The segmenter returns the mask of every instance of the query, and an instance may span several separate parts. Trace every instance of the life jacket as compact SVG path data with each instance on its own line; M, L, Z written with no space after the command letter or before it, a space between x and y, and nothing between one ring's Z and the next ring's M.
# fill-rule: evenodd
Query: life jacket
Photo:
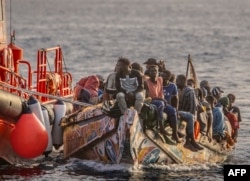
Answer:
M90 95L90 98L96 98L98 101L98 91L100 83L98 77L94 75L90 75L92 76L85 77L79 80L81 81L77 82L75 87L74 88L74 100L78 100L78 96L79 96L82 89L84 89L88 91Z
M102 109L101 107L102 112L110 117L116 118L120 118L118 117L122 116L122 114L118 105L118 102L115 100L105 100L102 104Z

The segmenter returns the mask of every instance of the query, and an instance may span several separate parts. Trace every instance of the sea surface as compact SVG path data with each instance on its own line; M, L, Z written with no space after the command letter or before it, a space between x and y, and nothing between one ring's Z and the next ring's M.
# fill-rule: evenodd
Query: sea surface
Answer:
M15 30L15 43L24 49L24 58L32 62L33 70L35 67L37 50L41 48L48 48L58 45L62 46L64 59L68 71L72 73L74 80L73 84L82 77L92 74L101 74L106 78L108 74L112 72L118 58L122 56L128 58L133 62L143 63L150 57L165 61L167 68L176 75L186 73L187 57L191 55L199 80L209 80L211 87L220 86L224 91L224 95L233 92L236 96L236 103L241 109L242 117L236 149L225 164L243 164L250 165L250 115L249 111L250 103L249 97L250 87L250 0L136 0L22 0L6 0L7 27L9 32ZM51 180L55 181L66 180L188 180L194 181L199 180L203 181L208 180L214 181L223 180L223 164L203 164L190 166L186 165L179 165L157 166L156 165L135 167L128 164L110 165L72 158L66 160L62 159L62 153L56 151L51 155L52 159L44 163L34 163L25 166L17 165L12 167L6 166L0 166L0 180Z

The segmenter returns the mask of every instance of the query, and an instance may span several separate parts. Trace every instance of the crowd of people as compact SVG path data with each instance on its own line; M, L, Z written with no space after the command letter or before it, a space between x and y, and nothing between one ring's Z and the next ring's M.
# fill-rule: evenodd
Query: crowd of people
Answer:
M211 89L208 81L203 79L200 83L199 88L195 87L193 79L187 79L186 75L180 74L176 76L167 69L163 61L158 61L153 58L149 58L144 64L147 70L143 71L143 67L137 62L131 63L130 60L124 57L120 57L117 61L113 72L110 73L105 81L101 75L92 75L81 79L76 85L74 91L75 95L73 99L91 104L96 104L106 100L112 99L116 100L122 114L133 105L139 116L144 105L145 100L150 100L150 104L155 105L157 114L155 119L158 131L164 135L168 134L165 129L167 122L172 129L172 139L175 140L176 144L180 143L184 140L186 140L184 147L193 151L203 150L203 147L196 143L195 136L195 124L199 124L199 133L207 137L208 141L216 140L218 143L231 138L231 147L237 140L239 124L242 121L239 107L233 105L236 99L235 95L231 93L225 96L223 95L224 91L218 86ZM178 130L179 120L186 122L185 134ZM229 133L227 128L226 119L231 123L232 131ZM168 115L166 120L164 114Z

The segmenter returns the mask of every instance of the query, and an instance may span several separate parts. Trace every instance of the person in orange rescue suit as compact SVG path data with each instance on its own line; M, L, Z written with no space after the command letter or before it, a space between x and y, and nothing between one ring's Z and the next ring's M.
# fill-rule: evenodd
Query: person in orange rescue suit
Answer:
M99 99L98 98L98 92L100 84L100 81L97 75L89 75L91 76L84 77L79 80L74 88L74 100L75 100L86 103L95 105L96 104L97 104ZM74 107L77 108L77 107L78 106Z
M222 97L224 92L220 87L217 86L215 87L211 90L211 94L215 99L216 103L215 101L216 104L221 97Z

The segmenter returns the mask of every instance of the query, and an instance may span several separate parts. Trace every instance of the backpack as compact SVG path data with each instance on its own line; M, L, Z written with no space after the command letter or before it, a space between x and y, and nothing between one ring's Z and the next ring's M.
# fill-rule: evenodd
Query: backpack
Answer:
M156 120L157 114L157 107L155 105L147 103L144 103L142 109L141 108L140 118L142 118L143 122L144 125L142 125L146 127L145 128L153 129L154 128L157 126L157 120L156 122L157 118Z
M122 116L122 114L118 105L118 102L115 100L105 100L103 103L101 108L102 112L110 117L115 118L120 118L118 117Z

